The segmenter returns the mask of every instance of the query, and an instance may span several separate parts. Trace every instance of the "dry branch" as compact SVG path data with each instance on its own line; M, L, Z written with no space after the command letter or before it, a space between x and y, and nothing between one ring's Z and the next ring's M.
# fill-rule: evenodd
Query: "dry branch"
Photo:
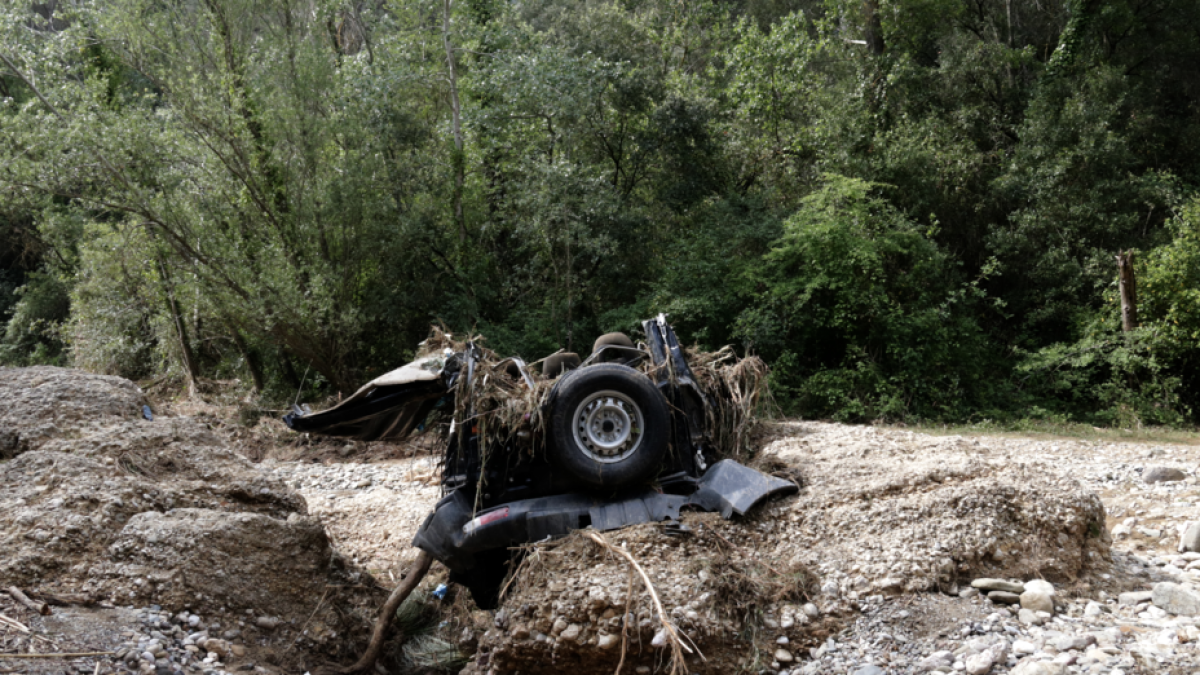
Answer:
M687 673L684 661L684 651L690 654L694 651L682 641L679 633L667 617L657 593L653 585L645 571L632 555L626 551L610 544L605 538L595 531L590 531L585 534L600 546L624 558L639 574L651 598L654 607L672 652L671 668L670 673L683 675Z
M36 598L52 606L89 605L95 604L95 600L90 596L86 594L65 594L53 595L42 592L35 593Z
M624 613L622 617L622 637L620 658L616 669L613 675L620 675L624 664L628 645L628 636L629 620L632 597L632 588L634 577L634 569L630 565L627 587L626 601Z
M65 653L0 653L0 659L15 658L75 658L112 655L116 652L108 651L100 652L87 652Z
M0 614L0 625L4 625L13 628L22 632L29 633L30 629L22 623L3 614Z
M404 579L395 588L385 603L375 624L371 639L365 652L353 666L336 670L344 675L372 671L382 650L385 635L392 618L400 606L418 585L428 572L433 559L428 552L420 550Z
M43 615L47 615L51 614L51 610L48 604L44 602L39 603L32 600L16 587L8 587L7 593L20 603L36 613Z

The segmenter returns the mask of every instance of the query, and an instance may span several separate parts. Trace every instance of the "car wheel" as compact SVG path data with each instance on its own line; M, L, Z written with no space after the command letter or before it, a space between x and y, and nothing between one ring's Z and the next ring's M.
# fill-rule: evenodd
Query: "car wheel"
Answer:
M593 353L599 351L601 347L612 345L627 347L631 348L635 346L632 340L625 333L617 332L602 335L596 339L593 349Z
M564 352L553 354L545 359L542 366L542 373L545 378L550 379L555 379L565 372L577 368L581 362L580 358L577 353Z
M670 417L665 399L646 375L628 366L608 363L590 366L567 374L558 385L551 414L549 448L553 464L586 485L597 488L620 488L645 482L655 475L664 457L668 441Z

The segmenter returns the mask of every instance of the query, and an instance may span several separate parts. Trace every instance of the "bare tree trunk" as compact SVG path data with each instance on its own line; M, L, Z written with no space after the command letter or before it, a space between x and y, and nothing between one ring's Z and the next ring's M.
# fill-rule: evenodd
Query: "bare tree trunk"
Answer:
M1122 331L1128 332L1138 327L1136 279L1133 267L1133 251L1127 251L1116 256L1119 273L1119 287L1121 302Z
M452 128L455 146L455 153L453 160L455 186L453 200L454 217L459 229L460 242L465 242L467 235L462 203L465 178L465 163L463 135L461 125L461 107L458 90L454 54L450 41L450 18L453 0L443 0L443 20L442 24L443 40L447 61L450 89L452 116Z
M175 295L173 282L168 268L160 258L157 262L163 280L167 303L167 308L171 316L176 332L183 364L188 381L188 394L191 398L196 395L196 386L199 375L197 363L189 342L187 334L186 324Z
M256 355L250 349L241 333L231 322L227 322L227 327L237 348L245 361L252 379L254 392L256 394L261 394L264 387L264 379L261 366Z
M883 54L885 47L878 7L878 0L864 0L864 9L866 28L866 41L872 53L877 56Z

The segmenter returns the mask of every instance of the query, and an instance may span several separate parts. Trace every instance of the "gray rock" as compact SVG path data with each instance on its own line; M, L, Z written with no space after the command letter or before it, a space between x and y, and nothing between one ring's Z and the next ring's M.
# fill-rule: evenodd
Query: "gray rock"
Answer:
M1086 617L1095 617L1103 613L1103 606L1094 601L1089 601L1086 605L1083 614Z
M815 604L811 603L806 603L802 608L805 614L811 618L815 619L820 616L820 610Z
M1053 596L1039 591L1026 591L1019 596L1020 605L1024 609L1028 609L1036 612L1042 611L1054 614L1054 605Z
M1011 582L1000 579L988 578L982 578L972 581L971 587L984 591L1002 591L1019 594L1025 590L1025 584Z
M883 675L885 671L880 667L873 665L868 665L853 671L853 675Z
M1179 547L1180 552L1200 552L1200 523L1193 523L1188 524L1181 537L1181 541Z
M277 617L271 616L260 616L255 621L255 625L266 630L273 630L279 626L283 621Z
M1086 635L1066 636L1059 637L1054 644L1057 649L1063 652L1071 650L1083 651L1092 645L1096 644L1096 639L1093 635L1085 634Z
M616 647L619 643L620 637L614 634L606 634L598 637L597 642L597 647L602 650L607 650Z
M782 649L777 649L774 653L774 659L781 663L789 663L793 661L793 655L786 650Z
M1121 605L1127 605L1131 606L1152 600L1153 591L1138 591L1136 592L1128 592L1119 594L1117 602Z
M951 667L954 661L954 654L949 651L938 651L926 657L919 662L917 666L918 672L928 672L936 670L940 668L947 668Z
M1002 591L992 591L987 594L988 599L992 602L996 604L1015 605L1020 603L1020 596L1014 592Z
M1188 616L1200 615L1200 594L1194 591L1173 583L1163 582L1155 585L1151 595L1154 605L1172 614Z
M1143 481L1149 484L1164 482L1171 482L1184 480L1187 476L1186 473L1178 469L1170 467L1152 467L1145 470L1143 474Z

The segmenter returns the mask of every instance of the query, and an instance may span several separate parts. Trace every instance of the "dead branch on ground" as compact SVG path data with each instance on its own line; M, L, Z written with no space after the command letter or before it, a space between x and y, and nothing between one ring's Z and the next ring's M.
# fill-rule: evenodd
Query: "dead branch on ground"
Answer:
M686 675L687 671L684 661L684 652L693 653L693 649L685 645L678 632L667 616L656 591L646 572L631 554L624 550L614 546L598 533L594 531L590 531L585 534L600 546L624 558L639 574L650 596L664 634L670 646L672 654L671 667L670 671L671 675Z
M44 602L39 603L32 600L19 589L14 586L7 589L8 594L14 599L36 613L43 615L47 615L51 614L51 610L48 604Z
M54 653L0 653L0 658L8 659L9 658L75 658L113 655L117 652L110 651L101 651L97 652Z
M616 669L613 675L620 675L623 667L627 651L629 632L629 620L632 598L632 588L634 577L634 568L630 565L628 579L625 609L622 618L622 637L620 658Z
M22 623L3 614L0 614L0 625L11 627L21 632L29 633L30 629Z
M334 672L347 675L372 671L382 650L387 629L398 608L409 596L429 571L433 559L431 555L421 549L404 578L395 588L385 603L376 621L370 641L366 650L357 662L346 668L335 669Z

